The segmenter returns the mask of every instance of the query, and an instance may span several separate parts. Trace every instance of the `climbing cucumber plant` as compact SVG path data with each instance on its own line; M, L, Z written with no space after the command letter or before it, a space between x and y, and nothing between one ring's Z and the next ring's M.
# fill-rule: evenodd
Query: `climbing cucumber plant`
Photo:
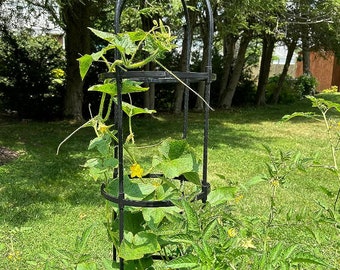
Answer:
M126 199L141 201L183 200L190 201L200 192L200 179L199 175L200 163L191 147L184 139L176 140L169 138L160 143L158 149L158 154L153 157L150 166L143 165L138 161L132 127L132 118L139 114L151 114L156 111L133 106L132 102L122 102L122 109L127 116L128 120L129 131L124 144L124 191ZM173 231L173 223L182 221L181 208L177 206L156 208L125 207L124 216L124 237L122 243L119 239L119 221L115 217L118 212L117 205L106 202L106 222L108 234L115 247L119 257L124 259L125 269L146 269L154 264L154 260L151 255L156 253L165 260L178 256L178 250L172 241L166 240L169 233ZM165 54L175 48L173 41L175 37L171 35L169 28L160 21L155 23L151 30L147 32L139 29L135 31L116 34L104 32L94 29L90 29L96 36L107 42L107 46L94 53L84 55L79 58L80 74L83 79L94 62L101 62L105 64L109 73L116 72L118 67L123 70L139 69L152 61L160 64L158 60L163 58ZM104 182L109 193L118 197L119 182L118 177L113 176L113 172L118 166L119 161L113 153L118 142L116 126L109 124L113 106L117 101L117 82L111 78L105 78L102 83L91 86L88 90L98 92L101 96L99 109L97 114L71 134L59 145L58 150L63 143L78 130L85 127L93 127L96 136L91 140L88 148L97 152L96 156L86 161L85 166L94 180ZM143 87L140 82L123 78L121 93L130 97L132 93L148 91L148 87ZM120 58L110 62L109 57L113 50L119 50ZM190 188L184 188L183 181L173 181L174 178L180 178L190 184ZM118 268L118 263L114 262L112 266Z

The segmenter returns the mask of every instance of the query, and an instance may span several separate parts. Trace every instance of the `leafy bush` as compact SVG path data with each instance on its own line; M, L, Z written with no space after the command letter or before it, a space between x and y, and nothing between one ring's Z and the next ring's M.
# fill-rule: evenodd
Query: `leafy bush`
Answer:
M303 96L307 95L311 95L315 94L316 88L318 84L318 82L316 78L310 75L308 75L304 74L297 78L296 83L296 88L301 92Z
M2 98L3 108L12 111L17 111L19 118L45 119L49 119L57 117L61 115L62 107L62 99L64 88L64 52L61 46L55 38L48 36L40 36L34 37L26 33L22 33L14 34L8 31L2 31L0 43L0 95Z
M279 99L279 103L284 104L288 104L298 100L302 98L303 92L304 91L300 85L300 82L297 86L297 80L290 76L286 76L286 78L283 84ZM266 86L266 100L270 100L277 86L279 79L279 75L274 75L268 79L268 82Z
M256 92L256 85L255 81L251 78L250 74L244 73L243 73L237 86L233 99L233 105L239 106L241 105L245 105L254 104L255 100Z

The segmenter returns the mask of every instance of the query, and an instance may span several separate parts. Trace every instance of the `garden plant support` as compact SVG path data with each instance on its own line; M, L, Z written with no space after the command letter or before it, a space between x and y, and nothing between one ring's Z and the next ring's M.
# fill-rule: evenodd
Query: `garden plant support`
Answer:
M204 0L203 6L205 6L207 19L209 26L209 35L207 48L207 66L205 72L190 72L190 50L187 50L187 59L184 72L173 71L134 71L124 70L117 65L116 72L101 74L102 79L111 78L116 81L117 87L117 101L115 107L115 125L117 128L117 136L118 140L115 155L119 161L118 166L113 172L115 177L118 177L119 181L118 196L111 195L106 189L106 185L102 184L101 189L101 193L105 199L117 204L118 208L119 232L120 243L124 239L124 211L126 206L135 207L167 207L175 205L170 200L152 201L142 201L127 199L125 195L124 186L124 156L123 121L122 98L122 83L123 79L129 79L140 82L151 83L178 83L180 81L185 83L183 122L183 128L182 139L187 138L188 130L189 90L188 84L195 82L205 81L204 126L202 168L201 191L195 198L195 200L200 200L205 204L210 188L207 177L208 168L207 166L208 156L209 114L210 88L215 76L212 72L212 51L211 53L213 34L213 17L211 7L209 0ZM116 0L114 31L116 34L120 33L120 18L126 0ZM188 8L185 0L181 0L186 22L187 31L191 31L189 20ZM119 263L120 269L124 269L124 259L119 257ZM122 58L119 51L115 49L115 60ZM142 177L156 178L160 175L150 174ZM185 177L178 177L176 180L185 182ZM116 258L116 251L114 247L113 253L114 261ZM191 45L191 40L187 39L188 45Z

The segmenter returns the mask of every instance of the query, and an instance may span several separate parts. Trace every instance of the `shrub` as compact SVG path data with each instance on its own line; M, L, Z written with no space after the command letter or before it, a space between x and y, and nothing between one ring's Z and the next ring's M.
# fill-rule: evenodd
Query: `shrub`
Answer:
M296 81L297 80L292 77L287 75L285 80L283 84L279 99L279 103L284 104L288 104L300 99L301 99L302 95L302 92L301 87L296 87ZM279 75L275 75L271 77L270 77L266 86L266 100L270 100L278 83L279 79Z
M308 95L314 95L316 91L316 88L318 84L318 82L316 78L312 76L307 74L304 74L297 78L296 83L296 88L301 92L303 96Z
M256 89L257 87L255 81L251 78L250 74L244 72L241 77L236 89L233 99L233 105L236 106L240 106L245 105L254 104L255 100L256 93Z
M62 99L64 88L64 52L61 46L54 37L46 36L40 36L34 37L26 33L18 33L14 34L7 31L2 31L0 46L0 96L2 96L2 107L6 110L17 111L19 118L45 119L49 119L57 117L61 115L62 107Z

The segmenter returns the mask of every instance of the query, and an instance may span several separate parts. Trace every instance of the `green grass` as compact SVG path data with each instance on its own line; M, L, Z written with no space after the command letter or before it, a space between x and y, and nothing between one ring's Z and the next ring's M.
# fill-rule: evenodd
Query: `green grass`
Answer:
M71 250L74 246L76 236L81 234L85 228L94 223L98 224L91 237L89 248L92 258L110 258L110 244L107 240L104 225L104 200L100 195L100 183L91 181L82 165L91 154L86 150L89 141L94 135L92 129L83 129L64 144L59 155L56 155L56 147L65 137L78 126L65 122L46 123L6 121L2 120L0 124L0 145L22 152L20 158L0 167L0 269L42 269L46 260L56 260L55 250L62 249ZM297 111L311 111L310 101L304 100L292 105L269 106L261 108L242 108L231 111L211 111L209 143L209 182L215 187L246 182L253 177L266 172L267 155L262 144L268 144L272 149L299 150L306 156L318 155L318 160L326 164L331 161L323 124L303 119L297 119L284 123L279 122L282 116ZM278 190L279 202L277 206L281 212L277 220L284 224L286 213L291 210L296 221L287 226L283 225L277 226L272 235L289 243L297 243L310 248L326 257L328 261L340 268L339 237L335 228L313 223L313 217L318 209L314 200L319 200L331 203L331 199L322 193L319 186L324 186L336 193L339 184L331 173L320 169L311 169L305 173L297 172L290 176L285 187ZM182 118L174 115L160 114L153 118L138 118L133 122L136 142L143 147L155 144L168 137L180 138L181 134ZM269 187L265 184L259 184L247 192L238 209L240 215L251 215L265 220L269 210ZM194 147L198 153L202 153L202 141L203 131L202 114L192 113L189 117L189 129L188 140ZM303 224L309 224L316 229L318 225L325 232L318 242L305 228ZM142 163L148 161L154 150L150 147L150 155L144 155L148 148L143 148ZM340 101L340 95L326 95L336 101ZM217 175L225 175L224 180ZM301 214L302 220L295 218Z

